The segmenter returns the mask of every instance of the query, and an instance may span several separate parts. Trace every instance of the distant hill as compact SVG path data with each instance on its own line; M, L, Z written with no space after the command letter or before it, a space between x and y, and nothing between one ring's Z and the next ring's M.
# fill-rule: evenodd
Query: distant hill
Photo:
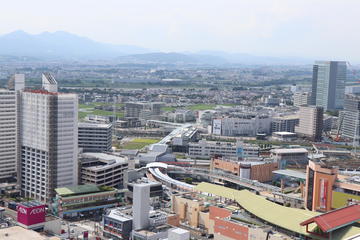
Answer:
M230 53L219 51L199 51L198 54L210 55L220 57L229 62L229 63L238 64L250 64L248 65L257 64L279 65L288 64L292 65L295 64L312 64L314 60L312 59L303 58L297 57L283 57L261 56L257 56L249 54L241 53Z
M210 55L198 54L189 54L177 53L173 52L171 53L153 52L155 53L150 53L130 55L118 57L116 60L117 61L125 63L138 63L145 64L143 63L162 64L182 64L215 65L221 65L229 63L224 59L220 57Z
M37 57L41 58L45 57L58 58L101 58L116 57L121 55L136 54L149 52L147 49L129 45L117 45L101 43L97 42L85 37L81 37L67 32L59 31L53 33L45 32L33 35L22 31L16 31L14 32L0 36L0 55Z
M119 45L97 42L88 38L62 31L52 32L45 32L38 34L29 34L21 30L0 36L0 61L25 61L51 59L84 60L90 59L105 60L111 60L122 63L181 64L210 65L241 64L253 65L256 64L266 64L270 65L275 64L311 64L312 60L293 57L293 58L268 57L264 56L256 56L248 54L238 53L230 53L219 51L201 51L194 53L180 53L172 52L168 53L160 52L152 52L148 49L130 45Z

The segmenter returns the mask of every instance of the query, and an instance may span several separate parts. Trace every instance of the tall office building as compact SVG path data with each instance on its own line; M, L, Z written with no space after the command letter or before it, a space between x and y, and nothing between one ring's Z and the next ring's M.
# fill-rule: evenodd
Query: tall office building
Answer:
M354 145L359 145L360 137L360 96L352 95L346 95L346 97L344 103L344 109L341 113L340 118L343 118L338 122L342 123L341 130L342 128L342 137L350 140L353 141Z
M22 90L25 88L25 75L23 74L14 74L10 79L8 82L8 88L9 90L13 90L17 91Z
M133 185L133 208L132 206L133 214L133 230L135 230L146 229L150 224L149 218L150 204L150 191L151 183L137 183Z
M16 91L5 90L0 90L0 182L7 180L12 177L15 177L16 173L17 161L17 123L16 118L17 114L16 101Z
M300 118L299 121L299 126L296 126L295 131L297 133L301 136L307 137L313 141L320 141L322 136L323 126L323 109L322 107L312 106L301 106L298 114Z
M17 102L18 91L23 90L24 86L24 78L25 78L23 74L15 74L9 79L8 86L9 90L5 89L0 90L0 182L4 182L8 180L12 180L12 178L16 177L18 161L18 122L17 117L18 113Z
M78 184L78 163L77 159L78 151L77 145L78 137L77 115L78 109L78 102L76 94L66 94L55 92L44 90L26 90L21 93L20 100L20 135L21 157L20 167L21 173L21 191L24 196L44 202L49 202L54 196L54 189L60 187ZM47 74L43 76L43 88L51 90L56 90L57 88L55 79Z
M312 92L312 103L317 106L323 107L325 111L330 110L341 109L343 106L345 92L346 72L346 61L316 61L313 69Z

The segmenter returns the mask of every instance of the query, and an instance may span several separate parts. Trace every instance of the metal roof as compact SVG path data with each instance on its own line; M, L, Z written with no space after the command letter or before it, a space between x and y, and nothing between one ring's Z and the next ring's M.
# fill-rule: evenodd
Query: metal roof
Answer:
M276 170L272 172L275 174L277 174L291 177L301 179L306 179L306 174L302 172L293 170Z
M360 205L355 204L357 205L351 205L344 208L337 209L333 211L322 214L318 216L313 217L301 223L301 227L312 223L316 223L319 228L324 232L331 232L335 230L340 228L345 227L360 220Z
M282 206L267 200L263 197L255 194L247 190L237 190L213 184L203 182L195 187L195 190L205 193L209 193L226 198L236 200L242 208L259 218L267 222L287 230L298 233L302 235L309 236L314 239L323 239L323 238L312 235L306 231L305 227L300 225L302 222L320 215L320 213L311 211L287 207ZM344 227L333 232L333 239L347 239L356 236L360 236L360 226L354 225L344 226ZM360 212L356 213L359 217ZM310 226L313 227L314 224Z
M287 207L282 206L267 200L263 197L255 194L247 190L236 190L229 188L217 185L202 182L194 188L199 191L216 195L235 200L237 201L239 205L247 211L261 219L274 225L276 225L284 229L304 235L310 235L306 231L305 227L301 226L300 227L300 223L312 217L319 215L319 213L306 210L298 209Z

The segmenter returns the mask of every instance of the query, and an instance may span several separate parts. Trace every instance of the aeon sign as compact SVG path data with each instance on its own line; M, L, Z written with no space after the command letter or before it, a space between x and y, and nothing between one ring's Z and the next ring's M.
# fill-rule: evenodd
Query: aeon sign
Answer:
M27 226L30 226L35 224L44 223L45 221L45 205L41 204L38 205L34 204L20 203L17 208L17 218L18 222Z

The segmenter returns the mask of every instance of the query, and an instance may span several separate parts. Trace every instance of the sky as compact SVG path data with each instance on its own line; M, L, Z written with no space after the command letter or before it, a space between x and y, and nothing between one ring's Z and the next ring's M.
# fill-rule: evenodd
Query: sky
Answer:
M1 0L0 15L0 34L5 34L17 30L22 30L34 34L44 32L65 31L90 38L97 41L118 44L135 45L151 49L155 51L178 52L193 52L205 50L223 51L237 53L245 53L263 56L292 57L355 61L360 63L360 13L360 0L179 0L30 0Z

